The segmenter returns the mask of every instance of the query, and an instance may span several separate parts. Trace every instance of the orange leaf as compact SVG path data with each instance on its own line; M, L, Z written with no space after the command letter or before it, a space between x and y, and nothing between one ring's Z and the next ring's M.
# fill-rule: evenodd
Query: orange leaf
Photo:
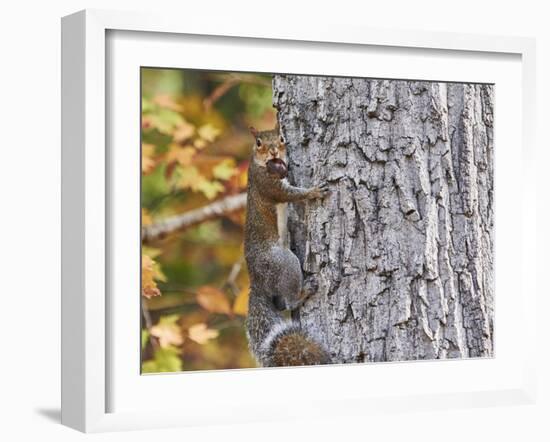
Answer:
M219 334L218 330L209 329L205 323L200 323L194 325L190 327L188 331L190 339L200 344L205 344L208 340L217 338Z
M150 257L146 255L142 255L142 296L149 298L156 296L160 296L162 294L158 288L154 279L155 277L155 263Z
M206 310L213 313L220 313L230 315L231 313L231 307L229 302L225 294L220 290L214 287L210 286L203 286L198 289L197 294L197 302Z
M142 222L143 226L147 226L152 224L152 220L151 216L149 212L146 208L142 208Z
M153 170L155 166L155 162L152 157L154 156L155 152L155 146L151 144L142 143L142 173L147 174Z
M233 313L243 316L247 316L248 312L249 291L249 287L245 287L240 291L235 300L233 306Z
M182 147L176 144L172 144L168 153L167 157L167 161L170 162L176 161L183 166L189 166L193 157L196 153L196 149L190 146Z

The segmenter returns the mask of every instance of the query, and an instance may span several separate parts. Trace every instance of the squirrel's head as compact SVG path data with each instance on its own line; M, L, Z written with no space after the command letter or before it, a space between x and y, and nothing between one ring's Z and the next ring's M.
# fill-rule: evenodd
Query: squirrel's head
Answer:
M285 141L279 130L279 124L273 130L265 131L259 131L253 127L250 127L250 131L254 138L253 158L256 163L262 167L266 167L268 162L272 160L276 160L280 163L282 161L286 169L286 150Z

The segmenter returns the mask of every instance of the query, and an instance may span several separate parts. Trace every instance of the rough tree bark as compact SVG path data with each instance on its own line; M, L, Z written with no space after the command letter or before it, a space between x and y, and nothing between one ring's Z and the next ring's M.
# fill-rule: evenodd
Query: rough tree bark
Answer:
M288 212L290 246L301 260L306 275L312 274L319 282L319 292L305 303L297 315L303 326L325 343L336 362L384 361L493 356L494 283L493 278L493 85L276 75L273 80L274 101L289 151L290 180L300 185L311 185L329 181L332 192L324 201L291 206Z

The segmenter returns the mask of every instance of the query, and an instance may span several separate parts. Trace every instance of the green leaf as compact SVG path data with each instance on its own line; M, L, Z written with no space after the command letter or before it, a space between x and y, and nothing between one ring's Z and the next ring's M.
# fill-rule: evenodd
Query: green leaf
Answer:
M217 194L224 191L224 186L220 183L216 181L209 181L205 180L200 182L195 186L197 190L201 191L209 200L215 198Z
M268 110L272 108L272 89L264 86L244 83L239 86L239 94L245 103L247 112L248 113L256 117L260 117Z
M152 126L156 128L158 131L167 135L172 135L174 131L177 126L183 123L183 119L180 114L176 112L169 109L162 108L158 108L156 112L149 117L151 122Z
M213 174L215 178L222 180L227 180L233 176L237 173L235 166L235 161L232 159L225 159L213 168Z
M144 350L149 338L149 333L147 329L142 329L141 338L141 345L142 351Z
M142 372L145 373L174 372L181 371L183 367L182 361L179 354L179 349L172 347L166 347L155 350L154 359L142 363Z
M152 208L154 202L162 198L170 192L169 185L165 177L165 172L166 168L164 164L161 164L152 172L148 175L142 175L142 207L150 209Z
M151 112L154 108L154 107L153 103L149 100L143 97L142 100L142 113L144 113Z

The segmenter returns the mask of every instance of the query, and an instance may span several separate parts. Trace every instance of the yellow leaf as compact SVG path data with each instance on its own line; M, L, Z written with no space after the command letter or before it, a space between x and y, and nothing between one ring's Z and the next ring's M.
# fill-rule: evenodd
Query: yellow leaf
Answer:
M241 188L245 188L247 187L248 179L248 173L247 169L245 170L239 174L239 184Z
M213 142L219 134L220 130L214 127L212 124L209 123L202 126L198 129L198 133L200 137L204 140L208 142Z
M154 169L155 165L155 161L153 159L155 152L155 146L151 144L142 143L142 173L146 174L150 172Z
M218 179L223 180L228 180L237 173L235 166L235 160L231 158L223 160L219 163L213 168L213 176Z
M225 189L223 185L216 181L212 181L204 180L197 183L193 188L199 191L201 191L210 201L218 195L216 194L223 192Z
M142 208L141 210L142 218L142 224L143 226L147 226L152 224L152 220L151 216L149 212L146 208Z
M154 259L160 255L162 251L161 249L147 246L142 246L142 254L146 255L153 259Z
M143 296L149 299L155 296L159 296L162 294L158 288L154 279L155 275L155 262L148 256L142 254L142 296Z
M190 339L196 342L201 345L207 342L208 340L217 338L219 334L218 330L209 329L205 323L200 323L194 325L190 327L188 331Z
M183 339L180 326L176 323L179 317L178 315L169 315L171 316L166 316L160 319L159 323L150 328L150 334L158 338L161 347L180 346L183 344Z
M247 316L248 312L249 292L249 287L245 287L240 291L235 300L233 306L233 312L238 315Z
M192 166L187 166L179 169L180 178L177 184L183 189L190 189L194 190L194 188L198 182L206 180L202 175L201 175L196 167Z
M203 149L207 144L204 140L199 138L200 139L196 139L193 144L197 149Z
M212 313L220 313L229 315L232 313L230 304L224 292L214 287L210 286L201 286L197 291L197 302L206 310Z
M180 177L178 181L179 187L183 189L190 189L195 192L202 192L208 199L212 199L225 190L224 186L217 181L209 181L203 176L195 166L184 166L179 169L179 173Z

